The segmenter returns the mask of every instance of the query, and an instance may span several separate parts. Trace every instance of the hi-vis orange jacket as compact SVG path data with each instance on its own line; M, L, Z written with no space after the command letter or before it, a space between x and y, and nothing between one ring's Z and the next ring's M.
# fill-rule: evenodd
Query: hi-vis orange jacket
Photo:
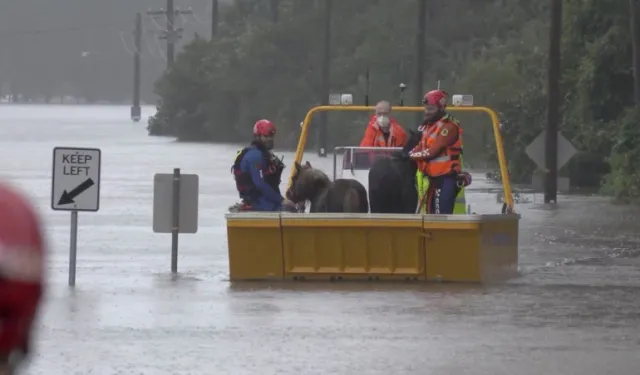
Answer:
M447 114L441 119L433 124L427 125L420 143L412 152L412 157L418 161L418 169L430 177L437 177L450 174L457 174L461 173L460 156L463 150L462 143L462 128L457 120Z
M371 117L363 138L360 144L360 147L404 147L407 141L407 135L405 131L395 119L390 118L389 131L388 139L386 141L384 134L380 128L376 121L376 117L375 115Z

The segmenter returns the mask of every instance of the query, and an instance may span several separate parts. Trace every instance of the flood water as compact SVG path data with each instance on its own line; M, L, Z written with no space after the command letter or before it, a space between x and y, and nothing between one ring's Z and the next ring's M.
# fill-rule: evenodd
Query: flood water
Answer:
M442 284L257 284L231 285L228 281L228 262L224 213L237 198L229 169L238 145L181 144L165 138L148 137L143 123L131 123L128 107L32 106L0 106L0 175L23 188L36 202L46 222L51 247L48 296L40 318L33 358L26 373L35 375L112 374L227 374L231 375L356 374L368 375L411 374L537 375L541 374L636 375L640 369L640 235L635 208L610 205L605 198L561 197L558 208L532 203L516 206L522 217L520 228L520 277L505 285L493 286ZM77 288L67 288L70 214L50 210L52 148L56 146L99 147L102 151L102 176L100 212L79 214ZM179 278L170 276L170 235L152 233L153 174L170 173L175 166L200 176L200 232L180 237ZM477 213L497 213L500 209L491 185L477 173L467 199ZM319 160L310 152L307 159L330 172L331 159ZM292 153L285 153L285 163L291 165ZM152 108L145 108L143 118L154 113Z

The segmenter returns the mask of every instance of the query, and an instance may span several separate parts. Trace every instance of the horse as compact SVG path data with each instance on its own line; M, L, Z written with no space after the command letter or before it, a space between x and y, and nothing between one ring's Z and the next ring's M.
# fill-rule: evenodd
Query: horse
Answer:
M369 189L369 200L371 209L371 213L415 213L419 198L416 183L417 163L408 157L408 153L421 141L422 133L414 131L409 131L409 137L407 143L401 152L396 153L389 157L376 160L369 171L368 179Z
M313 168L309 162L306 162L304 166L295 161L294 166L296 171L291 185L286 194L287 198L293 202L298 204L307 200L311 202L310 212L315 213L319 212L336 213L346 212L357 213L369 213L369 207L366 188L359 182L353 179L338 179L332 182L328 176L320 170Z

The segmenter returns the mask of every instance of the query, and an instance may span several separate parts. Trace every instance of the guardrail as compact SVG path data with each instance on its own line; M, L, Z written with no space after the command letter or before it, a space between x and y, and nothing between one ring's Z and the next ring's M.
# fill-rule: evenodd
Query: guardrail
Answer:
M403 150L399 147L370 147L348 146L339 146L334 148L333 155L333 180L337 180L337 158L338 152L350 151L348 156L349 160L348 165L351 170L355 170L355 164L354 151L365 151L374 152L379 151L385 155L389 152ZM363 169L370 169L368 168L360 168Z

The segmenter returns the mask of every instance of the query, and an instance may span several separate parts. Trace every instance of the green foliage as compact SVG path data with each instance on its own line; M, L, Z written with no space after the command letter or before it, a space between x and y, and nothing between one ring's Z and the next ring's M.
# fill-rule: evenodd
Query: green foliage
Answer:
M612 124L617 130L612 154L609 160L611 167L611 173L606 176L603 190L620 201L627 202L638 202L640 199L640 148L637 147L640 143L640 127L637 126L640 122L640 108L636 107L632 107L624 113L616 125Z
M366 93L365 71L370 70L370 103L385 99L397 102L399 98L398 83L408 83L404 104L415 105L419 96L413 76L418 63L425 67L424 90L435 87L438 80L447 91L473 94L477 104L492 107L501 114L502 132L512 178L515 182L527 182L536 168L523 151L546 124L547 93L548 0L429 0L425 62L415 60L416 1L374 0L333 1L331 75L331 87L333 92L351 92L360 104ZM322 102L321 83L324 0L279 0L278 22L273 21L269 1L239 0L222 11L218 36L212 41L197 39L186 46L173 67L156 84L156 91L163 100L158 113L150 122L150 133L217 142L248 139L253 122L261 118L272 118L278 125L280 146L294 146L297 140L300 122L309 108ZM605 191L623 199L638 196L636 141L625 147L622 138L635 139L633 124L638 118L632 102L631 39L628 3L617 0L564 0L562 84L562 132L581 152L562 172L586 184L599 185L604 174L608 173ZM481 115L455 115L462 120L469 157L479 166L497 160L488 120ZM358 144L368 117L364 114L331 113L328 120L332 145ZM414 128L415 116L397 114L406 128Z

